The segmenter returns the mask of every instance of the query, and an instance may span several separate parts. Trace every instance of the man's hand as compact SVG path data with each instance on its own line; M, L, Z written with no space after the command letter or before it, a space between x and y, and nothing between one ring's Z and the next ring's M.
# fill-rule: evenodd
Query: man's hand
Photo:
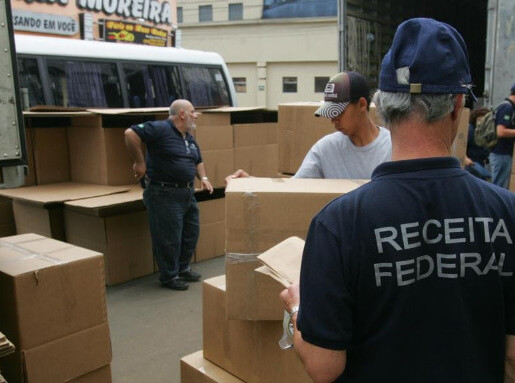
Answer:
M238 169L236 172L230 175L225 178L225 185L227 186L231 179L235 178L250 177L250 176L248 173L241 169Z
M291 312L291 309L296 306L299 306L300 300L299 285L298 283L294 283L280 293L280 297L287 312Z
M201 180L202 190L208 190L210 195L211 194L213 193L213 187L209 181L210 180L204 179Z
M133 165L133 171L135 179L138 181L145 175L146 171L146 166L145 162L135 162Z

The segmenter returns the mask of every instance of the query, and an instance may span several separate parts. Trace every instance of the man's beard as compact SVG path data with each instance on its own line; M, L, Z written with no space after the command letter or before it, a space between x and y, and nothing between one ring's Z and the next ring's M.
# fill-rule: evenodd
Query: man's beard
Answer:
M188 130L188 132L190 132L196 129L196 125L194 120L192 118L188 117L186 122L186 126Z

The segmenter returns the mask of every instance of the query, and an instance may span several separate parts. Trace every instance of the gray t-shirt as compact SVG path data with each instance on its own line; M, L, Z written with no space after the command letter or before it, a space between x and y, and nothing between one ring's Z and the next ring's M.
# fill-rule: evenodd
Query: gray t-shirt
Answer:
M355 146L347 136L340 132L335 132L325 136L315 143L304 159L301 166L294 176L294 178L321 178L344 179L367 179L371 178L372 173L376 166L391 159L391 140L389 130L379 126L379 134L374 141L367 145L362 147Z

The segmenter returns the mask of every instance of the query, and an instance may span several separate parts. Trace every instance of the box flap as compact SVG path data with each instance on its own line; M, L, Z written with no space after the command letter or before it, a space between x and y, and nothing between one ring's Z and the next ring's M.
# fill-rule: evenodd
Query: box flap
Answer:
M44 383L65 382L107 365L111 362L112 356L108 323L100 325L84 330L37 347L23 351L24 365L24 371L27 383L37 382L38 383Z
M156 107L152 108L112 108L106 109L88 108L87 111L93 113L101 115L107 115L130 114L141 114L150 113L148 114L169 112L169 107Z
M67 182L59 183L33 186L9 189L4 189L0 190L0 195L2 195L17 200L21 200L42 206L73 200L96 197L97 196L119 193L129 190L128 187L113 186Z
M101 217L122 214L135 211L146 210L143 201L143 190L138 183L138 185L127 185L127 192L106 195L102 196L76 200L65 202L64 206L66 210L71 210Z
M284 281L285 286L299 281L302 257L305 241L298 237L290 237L258 256L262 263L270 268L271 271L277 276L279 280Z
M265 110L266 106L240 107L232 107L229 106L225 107L215 108L202 110L202 113L226 113L239 112L254 111L261 110Z
M312 179L290 178L270 178L249 177L233 179L226 188L226 194L231 192L240 193L256 192L277 193L321 193L325 194L334 193L347 193L368 182L370 180L330 179Z
M44 237L33 234L24 234L0 239L0 271L8 275L15 276L83 259L94 257L102 257L101 253L74 246L67 243Z

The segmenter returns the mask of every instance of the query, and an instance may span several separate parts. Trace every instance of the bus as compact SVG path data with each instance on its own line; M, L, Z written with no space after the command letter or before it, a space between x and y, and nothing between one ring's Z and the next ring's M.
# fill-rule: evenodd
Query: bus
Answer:
M137 108L169 106L173 100L181 98L189 100L196 107L236 106L236 96L234 86L223 58L217 53L177 48L168 48L128 44L15 34L15 44L20 88L28 91L29 107L46 106L77 108Z

